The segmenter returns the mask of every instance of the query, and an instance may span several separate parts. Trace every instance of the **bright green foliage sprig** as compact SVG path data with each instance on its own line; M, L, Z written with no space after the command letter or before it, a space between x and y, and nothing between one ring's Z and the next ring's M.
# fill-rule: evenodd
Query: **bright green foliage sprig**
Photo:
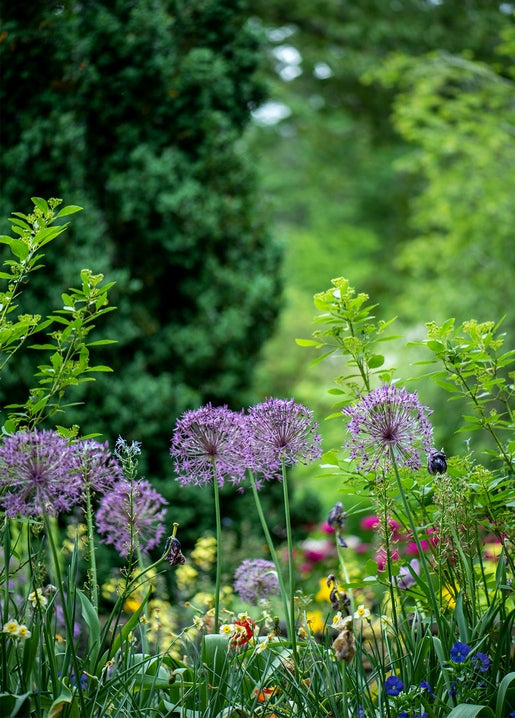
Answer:
M357 294L346 278L340 277L332 280L332 287L313 296L315 307L322 313L314 319L314 323L323 325L323 329L317 329L313 334L314 339L296 339L299 346L310 346L320 349L325 347L326 351L311 363L315 364L335 353L345 356L352 372L335 380L340 388L330 390L330 393L336 394L342 398L339 406L355 399L355 394L363 390L370 391L373 376L377 376L380 381L390 382L394 369L384 368L385 357L377 351L376 344L394 339L394 335L384 336L383 333L395 318L388 321L380 320L376 322L372 312L376 305L366 305L369 297L365 292Z
M103 275L94 275L88 268L81 271L81 288L72 288L62 295L63 306L44 319L38 314L20 314L13 320L13 314L18 307L17 303L30 274L41 268L42 248L66 230L68 224L54 224L56 220L79 211L80 207L68 206L56 211L62 200L33 198L34 212L28 215L16 211L11 219L13 233L18 237L1 236L0 241L8 246L14 258L5 259L3 265L7 271L0 272L0 279L7 281L7 287L0 295L0 371L31 335L44 333L46 341L32 345L28 348L49 353L48 362L39 364L35 376L38 380L36 386L30 388L27 400L22 404L11 404L4 408L11 410L4 425L4 431L12 432L21 427L33 428L46 418L54 415L63 409L62 402L66 390L70 387L93 379L89 373L111 371L108 366L89 366L89 347L112 343L112 340L86 341L98 318L115 307L108 306L108 293L114 282L102 285Z
M468 320L456 328L454 319L450 319L440 326L433 322L427 324L428 336L423 344L433 353L434 358L424 363L437 363L442 367L429 374L438 386L451 394L453 398L464 397L474 412L463 415L464 422L459 432L485 430L492 436L495 448L488 451L506 464L512 473L515 457L515 443L513 439L505 441L503 437L512 435L515 424L513 405L515 394L514 380L515 376L515 350L503 351L505 334L498 332L502 321L496 323Z

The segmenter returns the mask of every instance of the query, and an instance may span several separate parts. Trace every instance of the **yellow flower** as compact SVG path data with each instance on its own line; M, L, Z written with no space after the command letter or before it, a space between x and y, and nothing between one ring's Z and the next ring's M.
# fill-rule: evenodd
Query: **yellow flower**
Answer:
M204 571L208 571L213 564L215 563L217 555L217 543L215 537L202 537L197 540L194 550L190 552L190 557L192 561Z
M133 613L140 607L141 603L139 599L134 596L130 596L125 600L123 608L128 613Z
M198 575L198 571L195 568L188 564L183 564L185 565L180 565L175 568L175 575L178 587L182 592L194 586L196 579Z
M323 613L319 610L314 610L306 612L306 621L308 625L311 632L315 633L323 631L325 623Z
M319 582L319 590L314 599L318 602L323 602L330 601L331 587L327 586L327 582L325 578L321 578Z

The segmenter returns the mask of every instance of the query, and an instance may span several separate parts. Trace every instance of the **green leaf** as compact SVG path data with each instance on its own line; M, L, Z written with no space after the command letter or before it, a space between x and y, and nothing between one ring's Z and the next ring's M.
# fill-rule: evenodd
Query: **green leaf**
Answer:
M48 203L43 198L37 197L32 197L31 200L34 204L40 211L44 213L48 213L49 211Z
M21 240L16 239L12 239L10 246L12 253L22 261L26 259L29 253L29 249L27 244Z
M30 703L29 699L30 693L20 694L1 693L0 696L0 715L5 718L27 718L30 714Z
M447 718L495 718L493 711L488 706L468 704L460 704L453 709L447 716Z
M503 718L515 710L515 672L511 672L504 676L499 686L496 704L496 718Z
M384 363L384 356L377 354L376 355L372 355L368 361L368 364L369 368L377 368L383 365Z
M74 205L68 205L61 209L56 216L56 218L57 218L73 214L83 210L84 209L80 206Z
M88 646L91 664L94 665L98 656L98 653L100 649L100 624L98 614L91 601L82 590L77 588L76 592L79 598L81 604L82 614L85 622L89 629L88 642Z

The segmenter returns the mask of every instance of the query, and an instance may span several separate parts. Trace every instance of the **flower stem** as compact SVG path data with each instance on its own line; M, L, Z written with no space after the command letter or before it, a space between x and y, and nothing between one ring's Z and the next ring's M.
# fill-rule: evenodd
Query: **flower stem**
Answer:
M88 575L90 587L90 593L91 601L96 612L98 615L98 586L97 577L96 554L96 549L94 536L92 510L91 495L91 490L89 484L86 484L85 489L86 507L85 511L86 517L88 543L89 565Z
M404 508L413 536L417 548L421 566L423 567L429 593L429 598L432 612L439 629L439 634L444 641L446 634L442 629L440 612L429 569L425 554L424 554L418 534L418 532L400 477L393 451L390 449L390 454L398 488Z
M291 640L294 656L296 656L296 632L295 609L295 576L293 558L293 546L291 526L290 510L286 466L284 460L282 460L282 472L283 494L287 540L288 565L290 612L289 617L291 632Z
M222 532L221 525L220 499L219 492L219 487L216 476L216 472L213 470L213 484L215 511L216 531L217 553L215 584L214 611L214 634L218 633L219 627L220 600L221 582L221 536Z
M276 552L264 513L257 489L253 472L249 469L250 483L254 498L257 511L262 527L271 557L276 569L279 586L284 609L287 628L288 637L291 641L291 626L289 618L290 613L288 604L286 588L284 582L281 569Z
M67 597L64 591L62 574L52 528L48 515L45 512L44 517L46 532L52 555L59 594L61 599L63 614L66 628L67 646L71 653L72 662L76 678L76 685L78 693L80 706L80 713L87 716L87 712L80 678L82 673L76 652L74 642L73 624L68 609ZM70 587L75 584L71 579L69 582Z

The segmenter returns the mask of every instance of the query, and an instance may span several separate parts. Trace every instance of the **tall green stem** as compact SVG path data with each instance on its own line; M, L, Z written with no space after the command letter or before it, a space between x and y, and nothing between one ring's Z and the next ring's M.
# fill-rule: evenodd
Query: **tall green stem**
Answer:
M81 682L81 670L75 649L74 640L73 624L68 609L67 597L64 591L63 580L57 550L55 543L51 524L48 516L45 512L44 516L47 538L49 543L54 564L54 568L66 627L67 646L71 652L71 656L76 679L76 684L79 697L80 709L81 714L87 716L86 707ZM69 581L70 586L74 585L73 580Z
M219 488L215 471L213 471L213 483L215 512L216 530L217 552L215 587L214 616L214 633L218 633L219 627L220 598L221 584L221 534L222 536Z
M279 586L284 609L287 628L288 637L291 641L291 625L289 617L290 613L287 596L288 596L277 555L268 526L256 485L253 472L249 470L250 482L257 511L262 527L271 557L276 569Z
M426 558L419 539L418 532L400 477L394 455L390 448L390 454L398 488L404 508L413 536L418 552L420 564L423 568L429 594L430 603L433 615L439 629L439 635L445 640L445 633L442 629L439 607Z
M96 554L96 549L94 535L92 511L91 492L89 484L85 484L86 511L85 509L86 519L88 543L89 565L88 575L90 586L90 593L91 601L98 615L98 586L97 577Z
M282 472L283 494L285 517L287 540L288 566L290 611L289 616L291 635L290 639L292 644L292 649L296 657L296 632L295 609L295 575L293 557L293 547L289 500L286 466L284 460L282 460Z

